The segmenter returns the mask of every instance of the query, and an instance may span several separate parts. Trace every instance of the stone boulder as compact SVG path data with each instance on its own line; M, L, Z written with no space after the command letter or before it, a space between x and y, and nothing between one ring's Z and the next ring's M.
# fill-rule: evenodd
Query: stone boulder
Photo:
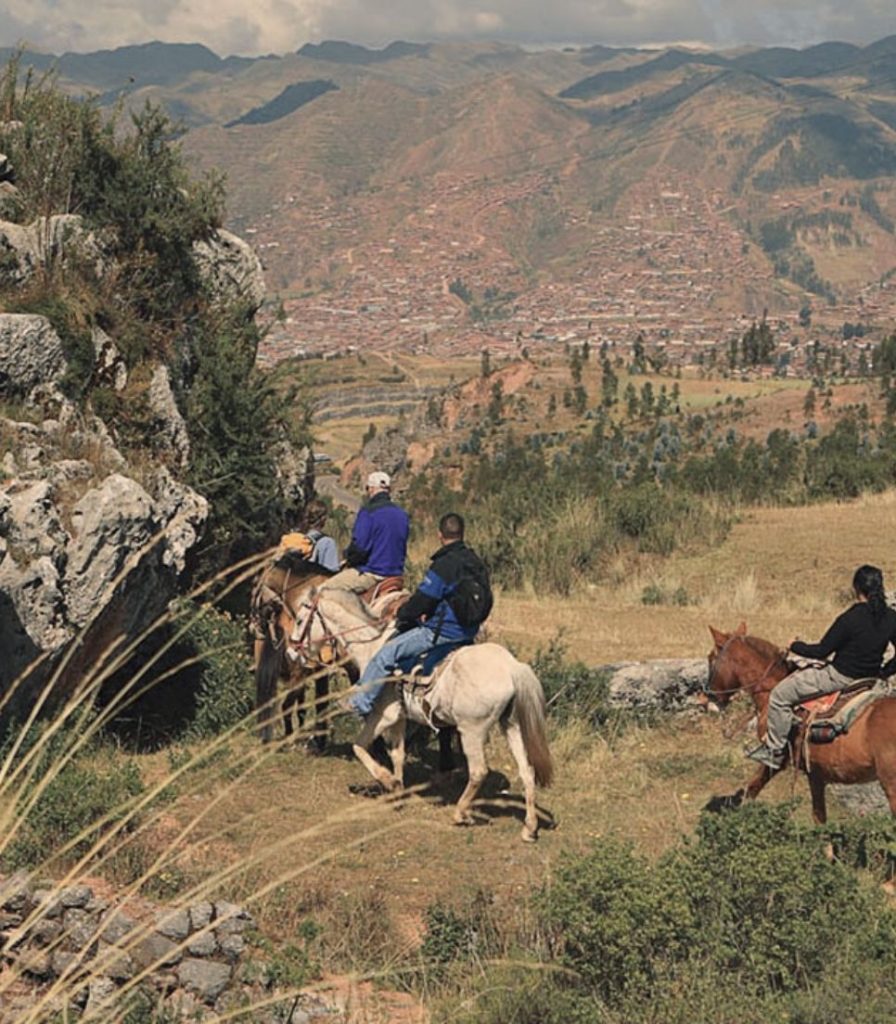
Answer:
M185 468L189 462L191 446L187 425L178 407L171 385L170 373L164 364L160 364L154 369L149 388L148 399L150 411L155 418L155 429L154 434L156 450L168 455L178 468Z
M39 269L63 264L72 257L88 261L100 277L106 271L109 260L96 234L85 227L82 217L74 214L58 214L36 220L27 226L0 220L0 282L14 285L24 283Z
M66 364L62 342L50 323L45 317L33 314L0 313L0 395L13 396L26 396L39 385L55 382L65 372Z
M266 291L261 261L249 245L242 239L224 230L218 230L207 240L194 243L193 254L201 275L212 296L222 303L235 302L246 306L248 315L253 315L260 307L265 297Z
M622 662L603 666L602 670L608 674L609 697L610 703L619 708L639 712L671 712L696 711L701 707L697 697L702 693L707 679L707 662L705 658L695 659L663 659L647 662Z
M0 501L0 533L6 555L0 562L0 645L5 654L0 665L0 688L16 678L40 653L49 655L46 668L83 629L78 656L71 658L69 678L74 679L96 653L119 636L135 636L152 623L177 593L190 549L197 544L208 515L208 503L201 495L175 480L163 466L143 485L117 471L92 479L89 466L73 479L44 468L46 479L16 482ZM72 490L81 496L71 502ZM50 463L55 472L61 464Z

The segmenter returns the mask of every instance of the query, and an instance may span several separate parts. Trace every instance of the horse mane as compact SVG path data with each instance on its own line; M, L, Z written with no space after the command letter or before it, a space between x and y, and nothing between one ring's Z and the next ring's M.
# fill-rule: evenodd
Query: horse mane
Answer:
M371 624L379 624L379 621L369 610L361 599L359 595L351 591L333 588L321 591L320 596L329 602L337 605L346 611L362 620Z
M771 642L759 637L749 635L745 635L742 639L754 652L766 658L774 658L783 660L783 654L780 648Z

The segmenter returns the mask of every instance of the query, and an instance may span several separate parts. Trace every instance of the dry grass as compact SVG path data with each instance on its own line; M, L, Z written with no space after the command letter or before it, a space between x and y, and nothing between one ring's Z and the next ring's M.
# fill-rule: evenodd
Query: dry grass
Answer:
M760 508L747 510L720 547L694 554L676 553L662 561L647 560L634 567L622 561L616 569L617 582L607 585L594 584L571 597L545 599L529 594L501 594L489 625L492 634L528 657L561 629L574 656L590 664L661 657L701 657L709 648L708 623L726 628L745 618L750 631L783 645L796 635L817 640L846 601L854 568L866 562L881 566L891 581L896 571L896 536L890 527L896 511L896 491L847 503L831 503L799 508ZM650 583L670 593L683 587L692 603L685 606L641 604L641 594Z
M309 920L323 930L315 955L326 971L381 978L404 970L421 937L424 912L431 903L464 904L483 888L490 894L496 918L523 921L527 896L547 879L558 860L610 835L630 840L656 856L690 832L709 797L738 787L749 773L740 751L745 735L726 736L719 718L709 717L599 734L580 722L553 729L551 740L557 764L557 784L539 797L544 821L540 842L531 847L519 843L519 787L508 750L498 739L489 749L492 771L482 796L479 826L461 830L450 824L450 808L464 782L462 774L434 785L434 751L407 764L408 793L400 800L366 799L349 789L368 780L347 747L347 723L339 726L336 745L324 758L279 745L260 749L251 733L240 728L205 745L140 757L147 793L130 808L135 855L127 861L127 847L97 843L90 855L72 864L61 884L96 873L119 879L124 902L144 891L166 892L178 905L222 895L250 907L263 934L276 944L291 942ZM594 665L627 658L702 657L708 647L707 623L728 627L745 615L752 631L783 643L796 632L814 638L841 606L851 572L863 560L893 568L896 542L890 531L896 493L844 505L749 512L717 551L645 563L636 572L619 565L620 584L586 590L567 600L544 600L530 594L500 594L491 633L528 655L564 629L572 655ZM668 590L684 588L696 603L684 607L641 604L642 588L650 583ZM1 800L8 842L21 813L16 780L5 775ZM807 816L804 784L788 775L775 781L761 798L774 801L797 795ZM351 999L364 1001L364 989L351 982ZM728 722L746 717L736 708ZM354 1017L373 1011L369 1002ZM74 696L70 714L82 705Z

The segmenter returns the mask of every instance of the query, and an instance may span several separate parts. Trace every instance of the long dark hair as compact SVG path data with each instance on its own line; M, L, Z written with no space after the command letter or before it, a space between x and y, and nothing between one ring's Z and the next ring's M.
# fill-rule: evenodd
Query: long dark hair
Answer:
M879 620L886 610L886 601L882 571L878 568L867 564L859 567L856 571L853 578L853 587L856 593L866 598L872 617L875 621Z

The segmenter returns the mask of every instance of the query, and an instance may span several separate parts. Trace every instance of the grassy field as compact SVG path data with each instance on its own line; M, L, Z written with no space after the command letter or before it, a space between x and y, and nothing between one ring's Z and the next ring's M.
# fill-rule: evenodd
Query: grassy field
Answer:
M350 723L338 721L335 748L322 758L295 747L261 750L247 735L233 739L215 770L194 775L145 836L151 848L165 849L185 826L190 836L170 866L178 889L233 866L237 876L220 885L233 899L251 901L262 933L287 945L309 919L322 929L321 965L328 974L399 975L422 936L427 906L465 904L485 890L496 917L519 923L524 897L546 880L561 859L607 837L623 838L654 857L691 832L702 807L713 795L735 789L749 774L743 758L745 709L735 706L727 717L678 718L657 726L595 732L583 722L551 727L557 784L539 797L544 829L534 847L519 843L519 787L508 752L499 739L491 745L491 773L480 804L481 825L466 830L451 826L449 808L463 785L462 773L435 782L435 750L408 762L409 793L398 803L363 795L367 775L349 753ZM617 584L585 590L568 599L542 599L536 594L499 594L490 635L527 657L561 633L570 657L594 665L620 660L703 656L709 649L708 623L729 629L745 618L752 632L785 644L794 634L815 640L845 602L853 568L866 560L896 572L896 537L891 530L896 492L856 502L797 509L759 509L744 515L720 549L621 570ZM809 820L805 783L787 773L770 785L762 800L798 799L800 817ZM386 1013L375 992L355 986L351 990L366 1008L356 1020L413 1020L409 1009ZM684 589L690 599L687 605L644 605L641 594L650 584L663 590ZM171 751L142 758L144 776L151 780L170 771Z

